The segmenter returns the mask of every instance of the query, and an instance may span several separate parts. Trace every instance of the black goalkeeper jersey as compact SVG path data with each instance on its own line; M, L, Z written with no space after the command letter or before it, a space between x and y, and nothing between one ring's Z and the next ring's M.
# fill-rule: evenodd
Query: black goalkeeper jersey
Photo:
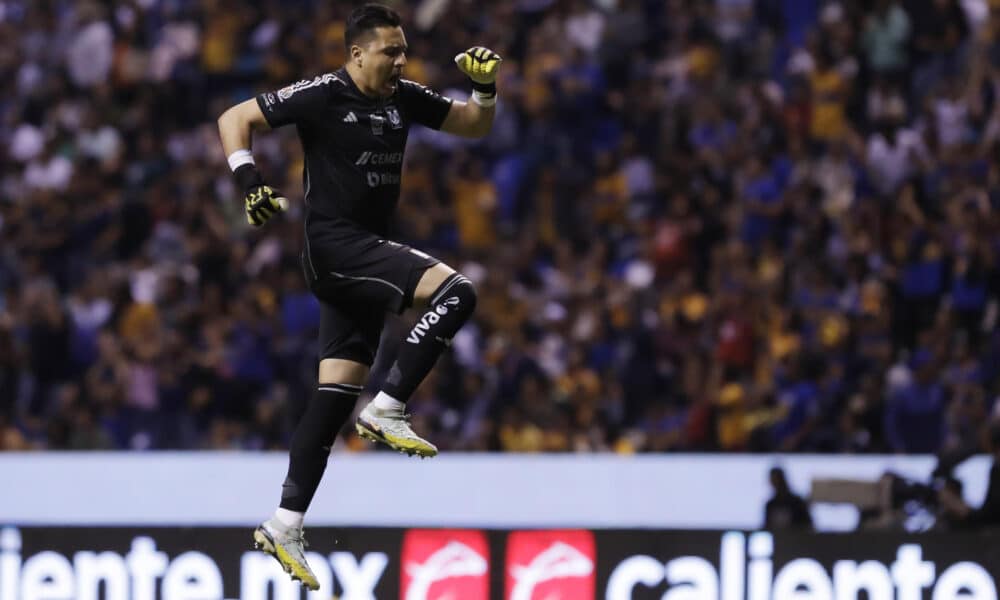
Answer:
M364 95L357 87L344 67L336 71L298 82L276 91L257 95L257 102L270 126L274 128L295 123L304 151L303 175L305 200L310 210L332 218L345 218L378 235L386 235L399 195L403 156L410 125L416 123L435 129L440 128L451 106L451 100L415 82L401 79L391 97L375 98Z

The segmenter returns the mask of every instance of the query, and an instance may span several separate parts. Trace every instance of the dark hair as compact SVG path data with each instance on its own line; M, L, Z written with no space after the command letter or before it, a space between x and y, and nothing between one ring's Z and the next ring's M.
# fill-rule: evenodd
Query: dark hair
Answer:
M345 31L345 45L349 53L352 45L361 37L379 27L397 27L401 25L402 21L398 13L384 5L369 3L361 6L353 10L347 19Z

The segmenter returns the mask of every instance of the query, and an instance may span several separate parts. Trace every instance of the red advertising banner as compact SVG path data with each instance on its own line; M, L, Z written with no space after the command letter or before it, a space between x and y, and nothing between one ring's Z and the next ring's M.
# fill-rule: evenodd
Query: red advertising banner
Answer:
M428 530L417 529L406 531L403 537L401 557L401 598L408 600L436 600L442 598L451 598L465 600L489 600L490 576L489 551L486 537L483 531L442 529Z
M596 584L596 550L593 533L587 530L555 530L551 531L515 531L508 536L505 569L505 599L510 600L571 600L594 597Z

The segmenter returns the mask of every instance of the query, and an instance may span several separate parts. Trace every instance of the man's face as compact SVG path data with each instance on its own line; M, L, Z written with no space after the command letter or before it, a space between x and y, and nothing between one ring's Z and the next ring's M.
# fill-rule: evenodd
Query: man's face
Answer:
M392 94L406 64L406 54L408 47L401 27L380 27L373 30L371 35L366 42L359 44L361 55L361 68L366 78L377 92L382 95L387 96Z

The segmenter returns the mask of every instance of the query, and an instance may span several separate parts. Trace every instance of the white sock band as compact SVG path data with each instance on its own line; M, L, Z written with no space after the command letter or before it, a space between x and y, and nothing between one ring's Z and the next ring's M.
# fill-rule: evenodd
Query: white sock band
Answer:
M294 528L302 528L304 517L304 513L278 508L275 513L274 517L284 525L284 526Z
M384 392L380 390L372 401L372 402L376 407L382 410L401 410L405 407L404 403Z
M253 156L250 150L245 149L241 149L235 151L226 158L231 169L234 173L237 168L245 164L249 164L254 165L255 163Z
M471 96L472 101L481 106L486 107L490 107L495 105L497 100L497 95L496 93L489 95L483 93L477 90L473 90Z

